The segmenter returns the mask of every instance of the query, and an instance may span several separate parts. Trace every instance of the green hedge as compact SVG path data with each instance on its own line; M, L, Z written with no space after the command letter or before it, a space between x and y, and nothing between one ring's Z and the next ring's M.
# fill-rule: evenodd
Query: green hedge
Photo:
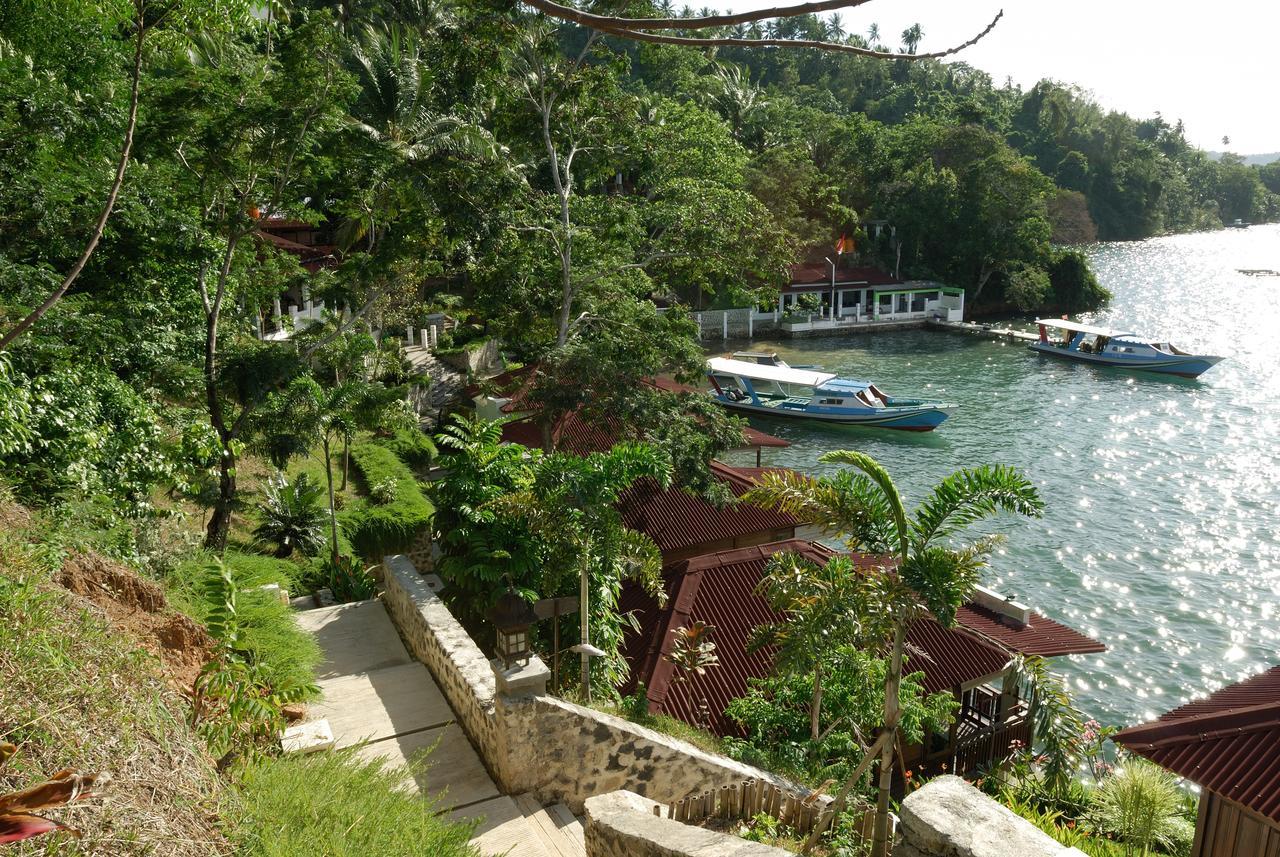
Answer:
M434 460L437 454L436 446L427 434L418 429L405 429L396 432L393 436L374 439L377 444L389 450L410 467L417 468L427 468Z
M353 444L350 450L351 460L367 495L373 486L388 480L395 481L395 498L382 506L365 497L350 503L339 513L339 520L357 553L368 562L379 562L385 554L406 552L420 531L429 524L435 509L423 494L412 470L389 449L370 440Z

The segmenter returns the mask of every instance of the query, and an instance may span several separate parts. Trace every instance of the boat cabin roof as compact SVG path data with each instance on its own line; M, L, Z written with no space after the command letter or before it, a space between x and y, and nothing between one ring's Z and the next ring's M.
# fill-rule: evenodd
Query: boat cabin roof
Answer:
M837 377L831 373L781 367L725 358L712 358L708 360L708 370L714 373L730 375L756 380L769 381L814 387L825 386Z
M846 395L855 394L867 389L871 386L870 382L864 381L838 378L822 385L818 390L819 393L830 393Z
M1041 326L1094 335L1101 335L1111 337L1131 337L1135 335L1131 332L1123 332L1066 320L1042 319L1037 319L1035 323Z

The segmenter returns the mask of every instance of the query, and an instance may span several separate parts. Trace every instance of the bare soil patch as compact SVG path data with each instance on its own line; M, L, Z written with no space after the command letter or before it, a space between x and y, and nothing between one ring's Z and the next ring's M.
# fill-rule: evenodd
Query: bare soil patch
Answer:
M144 648L161 659L166 674L180 690L190 691L199 671L211 654L213 642L205 629L188 616L169 609L163 590L159 585L140 576L128 567L92 552L79 552L69 556L54 579L58 584L101 608L111 625L136 637Z

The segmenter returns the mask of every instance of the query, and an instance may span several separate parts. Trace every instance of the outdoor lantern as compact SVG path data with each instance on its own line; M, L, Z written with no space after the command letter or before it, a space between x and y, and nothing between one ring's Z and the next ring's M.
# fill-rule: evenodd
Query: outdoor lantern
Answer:
M532 653L529 643L529 629L537 618L533 608L513 587L509 587L489 612L489 617L496 630L496 655L504 662L504 667L509 669L514 661L521 661L526 665Z

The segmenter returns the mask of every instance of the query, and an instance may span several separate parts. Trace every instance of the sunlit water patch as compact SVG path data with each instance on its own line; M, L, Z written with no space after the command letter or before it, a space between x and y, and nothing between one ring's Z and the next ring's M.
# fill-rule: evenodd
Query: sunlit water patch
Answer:
M1035 480L1049 506L1044 519L1026 522L1000 521L994 528L1009 534L1008 545L993 561L988 584L1088 633L1110 646L1106 654L1058 660L1084 709L1110 722L1127 723L1155 715L1195 695L1280 662L1280 297L1280 278L1243 276L1237 269L1280 269L1280 227L1269 226L1088 247L1100 280L1116 295L1110 307L1088 319L1172 341L1186 350L1224 355L1229 359L1195 382L1095 368L1036 355L1020 345L946 333L916 331L767 343L792 363L815 363L842 375L873 380L890 393L919 393L959 403L961 408L939 431L926 435L760 420L758 426L793 442L786 450L765 450L765 461L820 473L819 455L831 449L855 447L885 463L912 501L953 469L985 462L1019 466Z

